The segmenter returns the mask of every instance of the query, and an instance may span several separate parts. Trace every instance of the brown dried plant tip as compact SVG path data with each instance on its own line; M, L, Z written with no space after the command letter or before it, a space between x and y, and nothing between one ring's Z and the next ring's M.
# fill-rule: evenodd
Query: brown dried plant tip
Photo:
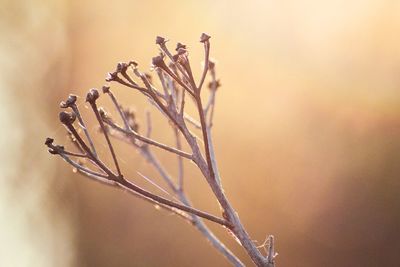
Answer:
M152 65L156 67L160 67L161 68L165 66L165 64L164 59L162 55L158 55L160 56L153 57L152 60Z
M187 48L186 45L182 44L183 43L178 42L176 46L176 49L175 50L177 51L181 48L186 49Z
M208 87L210 90L217 90L220 86L221 88L221 84L219 80L215 81L209 82Z
M106 85L105 84L102 88L102 92L105 94L110 92L110 86Z
M208 66L210 70L213 70L215 67L216 63L212 60L210 58Z
M70 94L66 101L62 101L60 104L61 109L62 108L66 108L71 107L75 104L77 100L77 96L75 95Z
M157 36L156 39L156 44L159 45L165 44L166 41L168 41L164 38L160 36Z
M45 141L45 145L48 146L53 144L54 140L53 138L47 137Z
M87 94L86 98L86 102L88 102L92 104L96 102L95 101L99 98L99 93L97 89L93 88L94 89L90 89L90 90Z
M65 125L72 125L76 118L76 114L72 112L69 112L63 111L59 113L59 118L60 122L64 124Z
M117 64L116 71L116 72L121 73L126 72L127 68L128 68L128 64L124 62L120 62Z
M104 79L108 82L114 81L118 76L118 73L116 72L109 72L107 75L106 79Z
M204 43L204 42L208 41L211 37L205 33L202 33L202 34L200 38L200 42Z

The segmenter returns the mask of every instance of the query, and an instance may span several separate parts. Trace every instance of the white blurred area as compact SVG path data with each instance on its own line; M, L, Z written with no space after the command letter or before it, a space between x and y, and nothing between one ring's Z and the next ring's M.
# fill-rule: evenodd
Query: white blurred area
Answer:
M70 209L62 200L62 190L52 182L56 176L55 169L49 166L50 159L43 145L45 134L50 131L44 119L46 115L43 108L49 94L44 89L48 81L46 77L66 49L64 20L65 16L65 9L57 5L52 5L43 1L1 1L0 14L0 31L1 35L0 50L0 122L1 126L0 143L0 266L22 267L27 266L73 266L75 253L71 223ZM62 77L58 76L58 82L62 81ZM56 64L62 66L65 62Z

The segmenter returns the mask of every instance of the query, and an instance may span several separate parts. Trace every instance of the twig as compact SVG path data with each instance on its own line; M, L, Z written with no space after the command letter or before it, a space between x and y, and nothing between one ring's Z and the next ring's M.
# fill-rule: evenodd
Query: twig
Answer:
M174 153L188 159L193 160L193 159L192 155L186 152L176 149L164 144L158 142L152 139L143 136L139 134L132 130L126 130L117 125L109 120L103 118L103 121L114 129L118 131L122 132L127 135L135 138L139 140L148 144L153 145L160 148L172 153Z
M184 174L183 161L182 157L178 155L178 190L181 191L183 190L183 180ZM175 135L176 139L176 143L177 149L181 150L182 145L181 144L179 132L177 128L174 128Z
M91 89L87 95L86 100L88 102L89 102L94 112L99 123L106 140L113 159L115 165L117 170L118 176L122 176L115 152L108 135L107 130L106 130L101 116L98 110L97 106L96 101L99 96L99 92L95 89Z
M72 109L78 119L80 127L82 128L85 134L85 135L89 142L90 147L94 155L97 156L97 153L95 148L94 143L90 135L84 122L82 117L76 104L77 98L77 96L75 95L70 94L67 100L60 103L60 107L63 108L68 108L68 107Z
M107 82L116 82L139 91L171 122L176 139L176 148L158 142L150 138L152 130L150 115L146 113L147 123L147 130L144 136L139 133L134 114L129 111L125 111L107 86L103 87L103 92L109 95L123 122L123 128L109 118L102 109L98 109L96 102L99 95L97 90L91 90L86 98L92 107L108 145L117 173L116 174L104 163L100 160L96 152L95 147L75 103L77 97L72 97L61 104L63 108L71 108L74 113L60 112L60 120L75 139L77 147L81 153L65 151L63 147L52 145L52 139L45 140L51 154L59 155L81 173L98 181L126 189L133 194L173 212L190 221L212 244L219 251L235 266L244 266L242 262L206 227L202 219L206 219L219 224L229 229L245 250L255 264L261 267L274 267L276 255L273 236L268 236L268 248L265 258L249 236L223 190L217 164L211 133L215 105L216 91L220 84L216 78L214 64L210 59L210 36L203 33L200 40L204 45L204 67L198 85L196 85L185 45L177 44L176 55L171 54L165 44L167 40L158 36L156 41L163 53L153 58L152 62L162 86L161 92L153 86L152 80L138 70L136 62L118 63L116 71L108 73ZM173 201L144 189L124 178L121 172L114 149L108 136L115 136L134 145L148 161L158 172L179 201ZM221 208L223 219L211 214L192 207L184 191L184 166L183 158L189 159L197 165L213 192ZM154 146L174 154L178 156L178 169L177 182L175 182L150 150L150 146ZM185 90L189 93L196 106L199 122L195 120L185 113ZM208 73L211 73L210 95L205 108L202 102L201 91ZM74 161L70 157L87 158L101 173L92 170ZM73 124L76 117L89 142L89 147L76 130ZM186 121L201 130L202 136L201 141L187 128ZM144 87L135 82L127 73L128 66L132 68L133 72L141 81ZM191 150L190 154L182 150L181 133ZM141 176L164 192L169 193L149 178L143 175ZM165 54L171 63L168 67L164 60Z
M209 61L210 45L210 41L209 43L210 36L206 35L208 34L203 33L200 38L200 43L201 41L204 45L205 54L205 58L203 72L197 91L200 92L206 77L209 66Z

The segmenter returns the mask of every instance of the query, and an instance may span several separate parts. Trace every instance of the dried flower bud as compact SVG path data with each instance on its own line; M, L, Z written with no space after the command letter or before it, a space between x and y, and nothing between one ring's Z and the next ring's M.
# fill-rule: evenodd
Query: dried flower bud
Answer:
M215 67L216 63L210 59L209 62L208 66L210 70L213 70Z
M97 89L93 88L94 89L90 89L86 97L86 102L92 103L96 103L95 102L99 97L99 93Z
M105 84L102 88L103 93L106 94L104 93L109 93L110 91L110 86L106 85Z
M60 104L61 109L62 108L65 108L72 107L72 105L74 105L77 99L77 96L75 95L70 94L66 101L62 101Z
M160 56L153 57L152 60L152 65L156 67L164 67L165 65L165 63L162 55L158 55Z
M204 42L208 41L211 37L208 35L204 33L203 32L200 38L200 42L204 43Z
M159 45L165 44L166 41L168 41L164 38L160 36L157 36L156 39L156 44Z
M47 137L45 141L45 145L47 145L48 146L53 144L54 140L53 138Z
M221 84L219 80L218 80L214 82L210 82L208 85L208 88L211 90L217 90L220 86L221 88Z
M176 49L175 50L177 51L181 48L186 49L186 45L182 44L183 43L178 42L176 46Z
M59 119L62 123L66 125L70 125L75 121L76 117L75 113L71 112L69 112L63 111L59 113Z
M120 62L117 64L116 71L118 73L126 72L126 70L128 66L128 64L123 62Z
M114 81L118 76L118 73L116 72L109 72L107 75L106 79L104 79L108 82Z

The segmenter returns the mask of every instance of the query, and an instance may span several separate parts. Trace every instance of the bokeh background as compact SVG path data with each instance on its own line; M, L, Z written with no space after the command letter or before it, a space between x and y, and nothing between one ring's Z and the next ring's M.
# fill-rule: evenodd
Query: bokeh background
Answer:
M223 85L218 92L214 132L214 142L225 189L252 237L261 244L268 233L276 236L279 266L398 266L400 241L400 2L392 0L287 1L119 1L48 1L40 0L14 1L0 0L0 146L0 266L230 266L189 224L121 191L98 184L74 173L63 161L48 154L43 144L45 137L54 136L59 144L67 142L63 127L58 122L58 103L71 93L83 96L89 88L103 86L105 74L114 69L116 62L136 59L144 70L149 68L151 57L158 53L154 42L156 34L168 37L172 46L178 41L186 43L190 49L191 60L198 77L201 69L202 48L198 41L200 34L207 31L212 37L212 56L218 60L217 71ZM197 207L217 214L218 208L200 174L191 164L186 164L186 189ZM136 175L137 170L157 180L156 174L134 150L117 143L124 170L134 181L155 190ZM143 120L148 104L139 95L126 89L117 89L116 93L124 104L135 105L139 118ZM169 127L153 109L154 136L164 142L174 142ZM250 260L226 232L210 224L220 238L250 266ZM172 174L176 174L176 161L170 155L160 152L159 156ZM99 139L100 148L105 155L104 141Z

